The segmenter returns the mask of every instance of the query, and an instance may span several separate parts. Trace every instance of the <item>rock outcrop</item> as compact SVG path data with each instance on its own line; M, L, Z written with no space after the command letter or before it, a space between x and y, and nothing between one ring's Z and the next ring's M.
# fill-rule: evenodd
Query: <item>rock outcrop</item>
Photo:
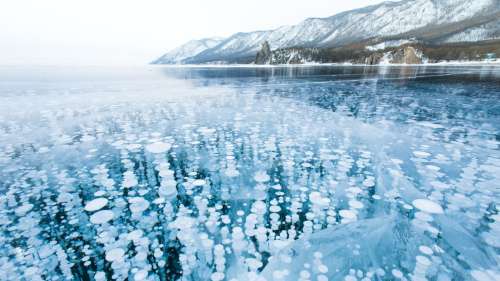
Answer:
M370 65L374 65L379 64L383 57L383 54L381 53L374 53L365 58L364 64Z
M413 47L411 46L407 46L405 47L397 50L392 53L392 58L390 62L390 63L399 64L421 64L422 60L421 55L419 55L417 50Z
M255 64L270 64L271 62L272 57L272 53L268 42L266 40L262 45L261 50L257 53L255 61Z

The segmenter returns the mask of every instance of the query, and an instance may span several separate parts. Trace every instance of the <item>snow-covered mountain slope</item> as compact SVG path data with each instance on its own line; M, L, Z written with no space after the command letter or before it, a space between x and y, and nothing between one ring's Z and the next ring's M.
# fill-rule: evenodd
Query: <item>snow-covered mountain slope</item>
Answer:
M159 64L178 64L183 63L183 60L194 56L206 50L215 46L220 43L224 39L220 38L205 38L200 40L192 40L172 50L156 60L152 63Z
M183 61L190 63L200 63L214 61L230 61L238 58L255 56L261 45L265 41L269 42L272 49L291 47L331 47L345 45L373 38L393 37L404 34L410 34L412 30L433 29L442 26L451 25L458 22L466 22L471 19L483 17L500 11L500 0L404 0L396 2L384 2L380 4L345 12L326 18L309 18L296 25L280 27L274 30L239 33L232 35L213 47L192 55ZM458 40L463 37L457 36ZM455 33L464 31L460 30Z
M443 42L447 43L464 42L472 42L485 40L500 39L500 18L493 21L477 26L475 26L454 34L444 39Z

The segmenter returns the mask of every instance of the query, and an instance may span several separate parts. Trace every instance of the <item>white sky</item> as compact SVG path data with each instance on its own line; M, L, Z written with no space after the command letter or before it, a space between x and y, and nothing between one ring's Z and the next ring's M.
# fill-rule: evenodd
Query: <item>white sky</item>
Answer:
M0 0L0 65L130 65L143 65L158 57L167 51L189 40L215 36L228 36L236 32L270 29L283 25L295 24L308 17L323 17L330 16L339 12L382 2L381 0L228 0L67 0Z

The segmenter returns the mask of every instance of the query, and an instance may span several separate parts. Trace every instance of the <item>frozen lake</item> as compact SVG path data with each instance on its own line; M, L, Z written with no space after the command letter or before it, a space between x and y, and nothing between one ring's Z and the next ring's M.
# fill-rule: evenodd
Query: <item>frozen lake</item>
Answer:
M105 68L101 67L0 67L0 280L174 280L303 281L348 280L500 280L500 66L403 66L381 67L347 66L301 66L297 67L186 67Z

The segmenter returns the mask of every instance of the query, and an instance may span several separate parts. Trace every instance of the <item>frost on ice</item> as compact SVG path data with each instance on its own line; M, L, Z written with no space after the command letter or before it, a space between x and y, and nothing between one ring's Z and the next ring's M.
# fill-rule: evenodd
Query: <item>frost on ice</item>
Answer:
M386 90L394 91L391 85L378 84L381 93L371 97L373 82L342 82L330 87L272 86L266 91L250 87L245 90L211 87L203 89L177 85L175 94L122 91L119 96L81 93L53 95L54 88L43 96L32 95L1 98L0 133L0 241L0 280L280 280L499 280L500 220L498 213L500 162L498 124L487 118L476 110L495 102L476 103L464 95L448 93L454 97L444 107L439 97L428 104L409 89L401 96L384 94ZM457 100L461 103L445 114L440 111ZM329 88L336 95L322 95ZM294 95L307 91L307 97Z

